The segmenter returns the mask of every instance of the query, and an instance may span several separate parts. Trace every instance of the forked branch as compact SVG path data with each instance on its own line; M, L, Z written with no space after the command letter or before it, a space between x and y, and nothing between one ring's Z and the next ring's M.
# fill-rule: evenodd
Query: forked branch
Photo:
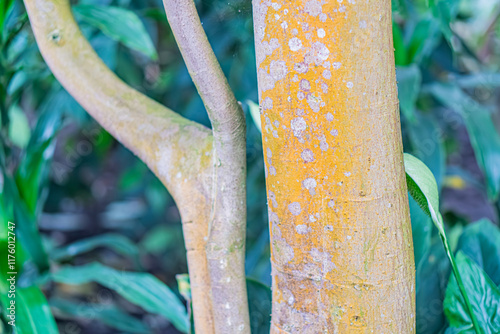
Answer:
M184 118L126 85L101 61L79 29L71 13L69 2L65 0L25 0L32 28L42 55L56 77L68 92L110 133L145 162L149 167L161 180L173 196L181 212L193 297L193 306L196 328L199 333L213 333L212 306L210 295L210 279L208 273L206 251L206 242L208 235L208 221L210 217L213 173L213 137L210 130Z
M214 175L212 215L209 227L209 236L207 252L212 289L212 299L214 306L214 319L216 334L250 333L244 264L245 250L246 215L246 130L244 114L228 84L207 38L194 4L193 0L164 0L167 18L190 74L205 105L212 124L214 140L214 159L215 170Z

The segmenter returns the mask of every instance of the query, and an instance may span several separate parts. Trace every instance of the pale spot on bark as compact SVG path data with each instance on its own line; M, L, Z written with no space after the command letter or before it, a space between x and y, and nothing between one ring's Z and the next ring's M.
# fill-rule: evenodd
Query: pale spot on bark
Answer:
M321 13L319 16L319 18L321 22L325 22L327 18L327 15L325 13Z
M302 117L298 117L296 118L291 120L291 128L294 134L294 136L299 138L302 137L304 129L305 130L307 126L307 125L305 121Z
M288 205L288 210L295 216L296 216L300 215L301 211L301 207L299 202L294 202Z
M332 208L336 205L335 204L334 200L330 200L328 203L328 207L331 208Z
M270 65L270 73L271 75L276 81L281 80L286 77L287 71L286 62L284 61L272 61Z
M307 99L306 99L311 109L315 112L319 112L321 103L321 99L320 98L315 96L312 94L307 94Z
M301 158L307 163L309 162L313 162L314 160L314 153L309 149L304 149L301 154Z
M324 94L327 94L328 92L328 86L324 81L321 85L321 88Z
M324 70L322 74L324 78L328 80L331 79L331 72L328 70Z
M301 49L302 47L302 41L299 39L295 37L291 39L290 39L288 44L291 50L293 51L297 51Z
M320 141L320 149L323 151L327 151L329 147L328 142L327 144L325 135L322 135L318 137Z
M315 188L317 185L317 183L315 179L313 178L306 178L302 183L303 187L308 190L311 196L314 196L316 192L315 193Z
M271 201L274 208L278 207L278 202L277 204L275 193L271 191L269 191L269 198Z
M305 97L305 93L301 91L300 90L297 94L297 98L300 100L303 100Z
M311 230L311 228L304 224L301 224L296 226L296 232L301 235L303 235L309 233Z
M327 121L333 121L334 119L334 117L330 112L326 114L326 117Z
M334 62L332 66L333 66L333 69L338 70L336 69L340 69L341 65L341 63L339 62Z
M294 70L298 72L299 73L306 73L308 70L308 65L306 63L302 62L298 63L295 63L294 68Z
M365 29L367 26L367 22L364 20L363 20L359 22L359 25L361 29Z
M322 10L322 6L320 2L315 0L311 0L307 2L304 7L304 11L308 14L312 16L316 16L320 14Z
M270 97L266 97L263 102L262 104L262 108L265 110L272 109L273 107L273 101Z
M351 172L344 172L344 175L348 177L351 176Z
M338 130L337 129L333 129L330 133L334 136L338 136Z
M324 38L326 35L325 30L321 28L317 30L317 36L320 38Z
M270 175L274 175L272 176L276 175L276 170L274 166L269 166L269 171Z
M260 70L259 68L259 83L263 92L267 90L273 89L274 87L275 82L273 77L267 73L267 71L261 68Z
M311 88L310 82L308 80L304 79L302 79L299 84L299 88L302 90L309 91Z
M282 238L281 231L277 223L273 223L272 226L273 244L272 250L274 259L280 264L287 263L294 258L294 251L293 247L288 244L284 238Z
M316 248L312 248L310 252L310 254L312 257L313 261L318 263L320 267L321 272L322 276L328 273L332 270L337 268L335 264L331 261L332 256L329 253L320 251Z
M349 89L352 88L353 88L353 83L352 82L348 82L346 85Z
M316 56L319 60L324 61L327 59L328 59L330 52L328 48L322 43L321 42L317 42L312 45L311 49L315 52Z

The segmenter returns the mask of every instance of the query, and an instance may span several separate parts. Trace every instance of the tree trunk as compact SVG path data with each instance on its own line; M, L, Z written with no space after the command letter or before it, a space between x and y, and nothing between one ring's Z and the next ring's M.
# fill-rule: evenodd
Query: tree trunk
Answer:
M391 0L366 1L358 0L263 1L254 0L254 19L258 77L271 237L273 290L272 333L415 333L415 285L412 240L402 151L392 35Z

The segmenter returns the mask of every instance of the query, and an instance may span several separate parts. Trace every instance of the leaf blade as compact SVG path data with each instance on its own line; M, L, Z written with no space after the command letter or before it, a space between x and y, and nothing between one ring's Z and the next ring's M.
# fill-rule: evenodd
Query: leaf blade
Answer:
M112 6L92 5L74 5L72 8L77 17L89 24L101 30L104 34L113 39L122 43L131 49L135 50L142 53L154 61L158 59L157 52L151 39L139 17L132 11L117 7Z
M120 271L95 262L87 265L77 267L67 266L52 274L51 277L54 281L67 284L76 285L87 283L93 281L119 293L122 297L139 306L149 312L161 315L170 321L180 331L187 333L189 324L185 307L173 292L162 282L152 275L147 273L132 272Z

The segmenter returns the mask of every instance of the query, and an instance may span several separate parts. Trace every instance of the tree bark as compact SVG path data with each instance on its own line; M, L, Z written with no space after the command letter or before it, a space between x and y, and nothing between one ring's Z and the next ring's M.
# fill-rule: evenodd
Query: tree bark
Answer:
M245 275L246 195L246 126L243 112L227 82L203 29L193 0L163 0L169 23L188 69L207 110L212 126L214 142L214 173L211 215L209 225L209 238L207 244L207 254L211 285L215 332L221 334L250 333L249 315Z
M67 91L109 132L123 144L142 159L164 184L172 195L181 213L193 299L193 309L196 331L200 333L214 333L210 278L206 253L206 246L209 235L208 224L212 214L214 171L213 137L211 131L204 126L188 120L131 88L119 79L99 58L80 31L72 16L69 2L64 0L24 0L39 49L52 72Z
M258 78L271 238L273 290L272 333L415 333L415 275L408 203L403 161L392 36L391 0L365 1L360 0L284 1L253 0Z

